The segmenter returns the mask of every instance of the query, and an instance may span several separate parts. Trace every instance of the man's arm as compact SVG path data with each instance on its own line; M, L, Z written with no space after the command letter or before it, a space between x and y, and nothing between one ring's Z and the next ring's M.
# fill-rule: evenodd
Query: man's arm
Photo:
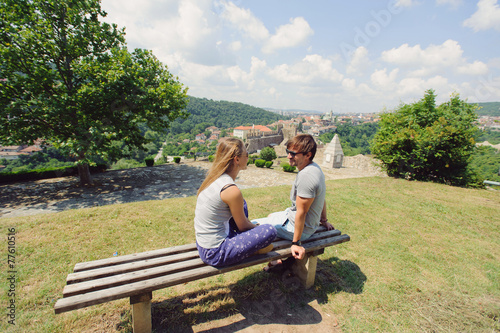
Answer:
M295 228L294 232L293 241L295 242L299 241L302 235L304 229L306 216L315 198L303 198L297 195L296 200L296 206L297 210L295 216ZM291 250L293 256L297 259L302 259L305 255L305 250L303 247L296 245L292 245Z
M320 222L322 226L323 226L329 230L333 230L335 229L333 225L328 222L326 207L326 201L325 201L321 215Z

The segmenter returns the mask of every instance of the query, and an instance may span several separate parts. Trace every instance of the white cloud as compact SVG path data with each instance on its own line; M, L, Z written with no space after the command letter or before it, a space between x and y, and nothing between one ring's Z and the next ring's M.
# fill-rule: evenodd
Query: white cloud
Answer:
M265 26L262 21L255 17L250 10L241 8L237 6L231 2L223 2L225 9L223 13L222 12L222 17L229 21L241 31L243 31L246 35L252 39L256 40L261 41L265 40L269 38L269 32Z
M290 83L313 84L320 84L323 82L340 82L343 77L333 66L331 60L323 58L322 56L314 54L316 55L308 55L299 62L291 66L287 64L283 64L275 67L269 71L270 76L278 81Z
M356 79L346 78L342 80L342 87L347 90L354 90L356 87Z
M376 70L371 76L371 81L375 86L380 88L384 90L388 90L392 89L395 85L396 83L396 79L399 72L397 68L393 70L392 70L388 75L386 67L382 70Z
M276 34L270 37L262 49L264 53L270 53L278 49L287 48L297 46L302 44L306 41L308 37L314 34L313 30L311 28L308 23L305 19L301 17L291 18L289 24L283 25L277 28Z
M395 6L398 7L410 7L416 4L418 2L414 0L395 0L394 3Z
M397 88L396 95L402 98L406 98L416 96L420 96L417 98L420 98L426 90L431 89L442 92L445 91L445 95L448 95L452 92L448 83L448 79L438 75L438 76L433 77L426 80L421 78L406 78L400 81Z
M354 52L351 58L351 60L348 66L347 65L346 72L349 74L356 73L360 73L365 69L370 66L370 61L368 57L368 51L365 47L361 46L354 51Z
M449 5L453 8L457 8L463 4L463 0L436 0L436 3L439 5Z
M455 40L448 40L440 45L429 45L426 49L422 49L420 45L411 46L404 44L397 48L382 52L381 59L388 63L403 66L409 69L413 69L410 76L416 76L423 77L443 72L444 68L460 74L475 75L485 74L488 70L488 66L479 60L469 64L463 56L463 51L460 45Z
M474 61L474 63L470 64L466 64L458 67L457 71L462 74L473 75L483 75L488 73L488 66L484 63L480 61Z
M498 4L498 0L480 0L477 5L478 9L472 16L463 22L463 26L472 28L476 32L483 30L496 29L494 30L500 31L500 9Z

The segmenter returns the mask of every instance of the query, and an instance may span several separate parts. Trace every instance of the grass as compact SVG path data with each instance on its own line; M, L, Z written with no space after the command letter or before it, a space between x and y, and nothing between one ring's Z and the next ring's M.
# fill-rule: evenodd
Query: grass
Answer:
M351 241L328 249L320 256L315 286L309 290L299 289L293 277L269 275L262 272L260 267L253 267L155 292L153 296L153 327L157 332L190 330L191 326L240 315L246 318L239 325L289 323L284 321L290 313L297 314L297 324L307 325L319 324L331 315L338 321L338 328L345 332L492 332L500 331L500 192L458 188L437 184L405 181L388 178L361 178L327 182L328 219L339 229L351 236ZM110 257L116 252L120 255L194 242L193 221L195 197L114 205L27 217L0 219L5 242L1 249L3 268L0 272L0 298L3 310L10 299L8 295L7 238L8 228L16 227L16 326L9 325L4 314L0 323L0 332L58 332L131 331L129 302L125 299L59 315L53 313L54 302L61 296L66 276L77 262ZM244 195L249 205L251 219L288 207L290 186L243 190ZM309 307L310 301L318 301L320 314ZM301 312L311 315L301 318ZM242 327L228 326L235 330Z

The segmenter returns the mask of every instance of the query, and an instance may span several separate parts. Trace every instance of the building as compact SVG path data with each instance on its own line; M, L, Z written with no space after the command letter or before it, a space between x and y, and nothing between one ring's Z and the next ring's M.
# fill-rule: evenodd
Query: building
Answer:
M243 140L246 140L249 132L253 132L263 134L266 132L272 132L272 130L265 126L261 125L255 125L251 126L241 126L234 128L233 132L233 136L238 137Z

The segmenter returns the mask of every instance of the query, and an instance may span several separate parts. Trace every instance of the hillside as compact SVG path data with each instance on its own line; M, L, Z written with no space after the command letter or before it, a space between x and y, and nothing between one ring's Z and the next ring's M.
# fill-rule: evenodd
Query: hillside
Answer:
M489 102L485 103L477 103L477 104L480 108L481 109L477 110L477 114L480 116L500 116L500 102Z
M204 98L198 98L190 96L190 100L186 109L190 114L187 120L179 119L175 120L170 127L171 134L189 133L198 124L204 124L207 126L215 126L219 128L227 128L236 127L241 125L245 125L249 126L253 124L267 125L281 119L289 119L289 118L266 110L242 103L225 101L216 101Z

